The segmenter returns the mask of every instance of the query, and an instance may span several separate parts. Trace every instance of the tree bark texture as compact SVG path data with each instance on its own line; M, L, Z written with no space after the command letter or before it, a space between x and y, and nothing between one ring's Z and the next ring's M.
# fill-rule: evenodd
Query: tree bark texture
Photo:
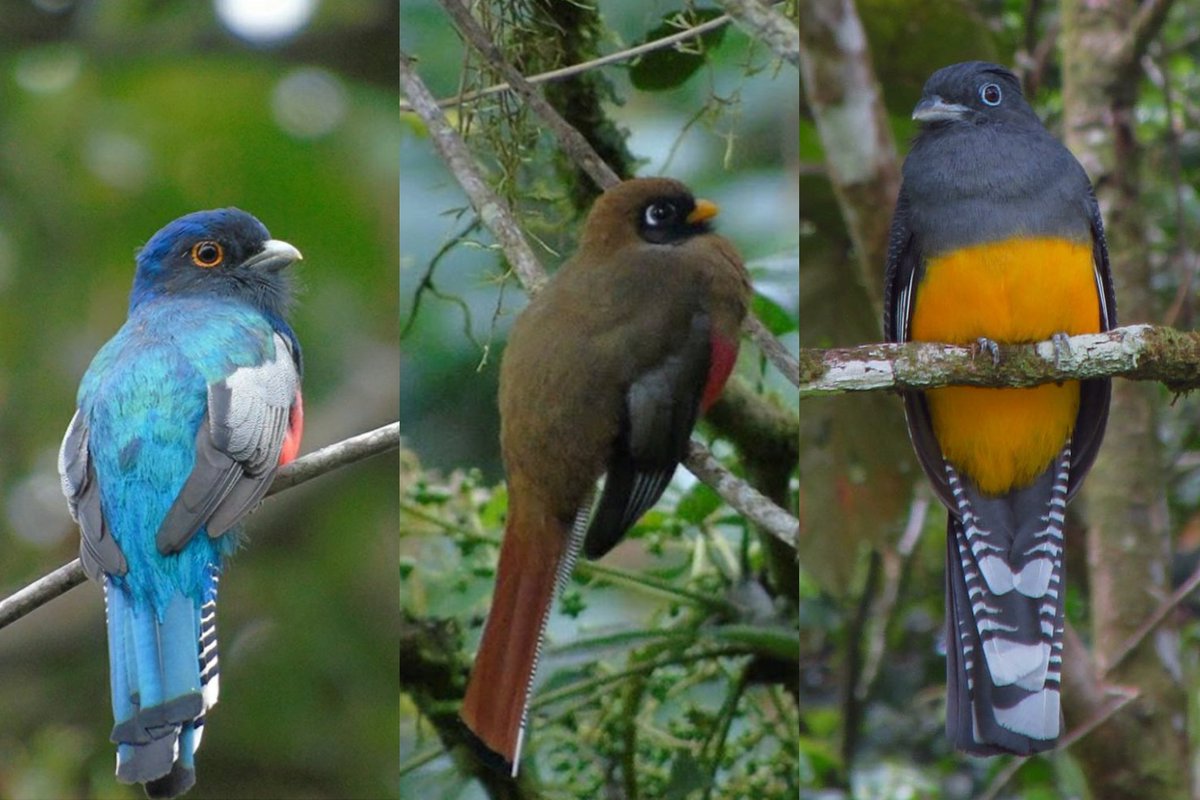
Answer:
M1140 212L1140 149L1135 137L1134 115L1141 77L1139 61L1171 2L1160 0L1063 0L1062 11L1064 139L1090 174L1106 222L1121 319L1127 323L1157 320L1161 311L1153 298L1144 222ZM1169 591L1167 563L1171 544L1165 503L1163 455L1157 434L1162 395L1156 387L1116 380L1106 439L1084 491L1087 515L1091 629L1095 660L1100 670ZM1075 749L1093 795L1098 798L1186 797L1188 792L1183 692L1168 666L1177 657L1178 645L1169 632L1159 631L1110 676L1115 682L1136 685L1141 697L1124 712L1080 742Z

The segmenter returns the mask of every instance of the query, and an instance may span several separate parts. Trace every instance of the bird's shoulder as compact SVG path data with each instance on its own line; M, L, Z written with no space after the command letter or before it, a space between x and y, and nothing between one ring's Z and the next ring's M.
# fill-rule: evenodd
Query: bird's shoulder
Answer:
M80 387L81 398L101 385L117 381L134 386L157 382L181 386L194 383L200 388L223 379L240 367L257 365L276 358L276 326L261 312L246 303L204 298L176 297L141 304L132 309L125 323L100 349L93 360ZM293 346L294 337L288 329L283 336Z

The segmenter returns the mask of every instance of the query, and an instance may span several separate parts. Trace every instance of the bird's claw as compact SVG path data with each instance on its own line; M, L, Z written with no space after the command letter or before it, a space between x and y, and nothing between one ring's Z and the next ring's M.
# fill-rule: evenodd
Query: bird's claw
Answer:
M976 345L978 352L986 352L990 354L993 366L998 366L1000 362L999 347L997 342L986 337L979 337L976 341Z
M1054 362L1056 368L1060 368L1062 360L1071 356L1072 353L1069 341L1069 335L1065 332L1057 332L1052 335L1051 339L1054 349Z

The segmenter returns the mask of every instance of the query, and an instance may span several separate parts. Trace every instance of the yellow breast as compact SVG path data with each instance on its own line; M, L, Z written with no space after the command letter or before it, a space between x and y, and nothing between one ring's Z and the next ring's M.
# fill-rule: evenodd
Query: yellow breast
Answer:
M1100 331L1100 312L1090 244L1050 238L1013 239L964 248L929 260L915 296L911 332L912 340L970 344L982 336L1003 343L1041 341L1061 331L1072 335ZM1024 389L984 389L969 387L949 387L926 392L934 430L945 457L987 494L998 494L1033 482L1063 446L1073 427L1079 403L1079 384L1073 381Z

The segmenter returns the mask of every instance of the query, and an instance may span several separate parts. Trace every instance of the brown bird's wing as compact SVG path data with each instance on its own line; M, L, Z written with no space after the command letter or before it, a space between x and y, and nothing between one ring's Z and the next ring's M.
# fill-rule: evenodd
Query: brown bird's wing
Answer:
M585 538L584 553L590 559L601 557L613 547L625 533L661 496L679 463L686 455L691 432L694 427L711 363L711 320L706 312L694 314L688 334L681 347L635 379L626 391L617 438L606 469L604 489Z

